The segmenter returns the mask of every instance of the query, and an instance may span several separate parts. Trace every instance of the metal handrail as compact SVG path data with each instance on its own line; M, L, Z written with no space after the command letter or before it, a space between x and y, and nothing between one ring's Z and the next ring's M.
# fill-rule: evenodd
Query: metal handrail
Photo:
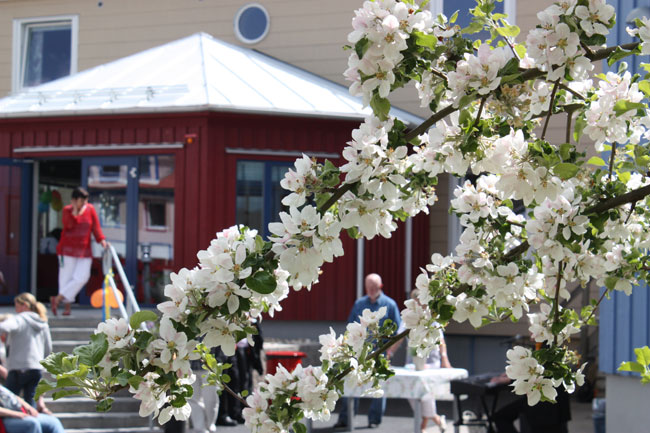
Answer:
M102 265L102 269L105 279L107 280L115 298L117 300L119 309L122 316L128 321L129 319L129 315L118 293L118 290L114 279L111 272L114 264L118 274L124 287L129 308L132 314L141 311L135 297L131 286L125 273L120 260L114 247L109 243L103 254ZM142 325L144 328L144 323Z

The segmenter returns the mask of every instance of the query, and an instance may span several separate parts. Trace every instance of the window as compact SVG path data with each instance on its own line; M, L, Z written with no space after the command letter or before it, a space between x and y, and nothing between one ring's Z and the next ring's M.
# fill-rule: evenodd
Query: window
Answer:
M236 223L245 225L251 228L256 229L263 235L268 235L268 223L279 220L278 214L282 211L288 211L287 207L280 202L289 192L281 188L280 183L288 169L294 166L292 162L242 161L237 161L236 201Z
M21 19L14 20L13 39L13 57L12 90L18 91L24 88L35 86L69 75L77 71L77 50L78 16L62 16L60 17L52 17Z
M456 22L461 28L465 28L470 24L472 16L468 13L469 9L476 7L476 0L460 0L443 2L443 0L435 0L431 2L431 12L436 16L440 13L444 13L449 19L457 10L459 13ZM506 13L510 24L516 24L516 0L505 0L502 2L496 2L494 13ZM484 31L476 34L466 35L472 39L485 39L489 37L488 33Z
M147 227L150 229L163 229L163 230L167 228L166 207L166 202L160 202L152 201L147 203Z
M268 33L270 25L270 18L265 8L261 4L252 3L244 6L238 11L234 19L234 30L237 37L243 42L249 44L253 44L259 42L265 38Z

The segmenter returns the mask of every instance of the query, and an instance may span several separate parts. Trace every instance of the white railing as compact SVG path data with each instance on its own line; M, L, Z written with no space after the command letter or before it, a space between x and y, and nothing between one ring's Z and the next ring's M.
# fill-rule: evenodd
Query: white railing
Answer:
M102 264L102 268L105 279L117 302L121 315L128 321L129 315L140 311L139 306L135 297L131 286L125 273L120 260L115 249L112 245L109 244L103 254ZM125 290L127 303L126 308L121 298L118 293L119 290L116 285L112 271L114 266ZM146 330L144 322L140 325ZM131 313L127 312L127 306Z

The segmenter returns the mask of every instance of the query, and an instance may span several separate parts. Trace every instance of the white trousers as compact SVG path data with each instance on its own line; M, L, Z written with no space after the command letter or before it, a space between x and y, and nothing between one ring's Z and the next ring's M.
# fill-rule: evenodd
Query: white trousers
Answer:
M188 402L191 406L190 425L189 431L193 433L203 433L216 431L215 423L217 418L219 405L219 399L216 387L212 385L203 386L206 382L202 375L208 373L204 370L194 370L193 372L196 376L196 380L193 384L193 395Z
M58 278L59 284L59 294L64 297L65 302L71 303L74 302L77 295L89 279L91 270L92 258L65 256L58 256L59 262L59 274Z

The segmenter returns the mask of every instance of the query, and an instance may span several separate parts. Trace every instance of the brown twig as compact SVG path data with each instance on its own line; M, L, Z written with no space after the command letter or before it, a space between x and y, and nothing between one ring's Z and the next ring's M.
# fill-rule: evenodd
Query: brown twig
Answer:
M472 126L472 129L476 127L479 123L481 118L482 112L484 108L487 98L487 96L484 96L481 100L481 101L477 115L475 120Z
M549 122L551 117L553 113L553 108L557 91L559 87L559 80L560 82L559 78L555 83L551 95L549 106L548 114L545 120L541 136L541 140L544 140Z
M599 299L597 303L594 307L587 319L583 322L586 324L588 323L591 318L595 313L602 301L606 295L608 291L608 289L605 289Z
M609 177L610 181L612 179L614 163L616 150L617 143L613 142L610 156L609 165Z
M408 335L409 331L408 329L394 336L390 337L386 343L368 355L367 359L376 359L380 354L384 352L393 345ZM348 367L336 376L334 380L337 381L342 379L353 370L352 367Z
M558 273L556 282L555 293L553 308L553 324L557 323L559 320L559 297L560 289L562 278L563 263L561 261L558 265ZM553 346L557 346L557 334L554 334Z
M223 383L222 384L223 386L225 391L227 392L236 399L244 406L242 407L249 407L245 399L231 389L227 384Z
M578 92L565 85L566 84L559 83L561 89L565 90L582 100L585 101L586 101L586 97L585 97Z
M571 132L572 120L573 112L567 112L567 122L565 140L566 144L571 142Z

